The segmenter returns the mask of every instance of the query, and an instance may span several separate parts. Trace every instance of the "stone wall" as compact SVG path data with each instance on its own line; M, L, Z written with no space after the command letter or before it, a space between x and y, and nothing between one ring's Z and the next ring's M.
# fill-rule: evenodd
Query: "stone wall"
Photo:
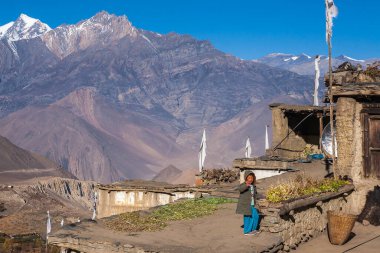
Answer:
M260 225L260 230L280 235L283 240L282 250L287 252L291 249L295 249L300 244L307 241L311 238L318 236L327 228L327 210L340 211L344 213L351 213L352 194L348 192L341 192L339 195L331 193L333 197L325 199L321 201L316 200L316 203L298 207L289 211L284 213L284 204L272 205L265 204L265 201L259 201L260 208L263 215Z
M288 107L298 108L299 111L295 111L283 107L271 107L272 113L272 149L276 148L276 150L267 152L267 155L272 155L287 158L301 158L306 156L305 152L308 148L313 153L320 152L319 146L320 132L320 115L322 115L322 111L321 107L293 106L289 105ZM302 123L296 128L295 128L301 121ZM310 113L314 114L310 118Z
M293 132L283 141L279 148L275 151L274 155L281 157L294 158L299 158L307 143L305 141L302 137L297 135ZM272 148L279 144L287 135L291 129L289 129L289 124L288 119L285 115L283 110L279 108L272 108L272 129L273 127L272 134Z
M349 175L355 182L362 178L363 170L362 144L363 138L362 132L361 115L362 105L352 98L342 97L338 99L336 116L337 140L337 150L338 154L337 165L337 175Z
M122 213L141 210L146 210L152 207L164 205L175 201L182 198L195 198L195 193L189 191L159 192L148 191L140 190L134 190L126 191L120 190L114 191L99 189L97 213L98 218L106 217Z

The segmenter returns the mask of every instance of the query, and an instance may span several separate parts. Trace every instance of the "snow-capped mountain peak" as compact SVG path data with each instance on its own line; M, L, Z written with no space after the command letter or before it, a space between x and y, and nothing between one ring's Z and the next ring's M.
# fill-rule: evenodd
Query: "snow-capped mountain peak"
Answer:
M362 60L355 59L345 55L341 55L335 58L337 59L345 61L349 61L360 62L364 62L366 61Z
M294 56L287 58L284 59L282 60L286 62L291 60L294 61L296 60L300 57L297 56Z
M16 22L20 20L24 22L25 24L25 28L33 26L38 20L34 18L30 17L25 14L22 13L16 21Z
M0 38L4 37L3 36L7 31L14 23L13 21L11 22L10 22L2 26L0 26Z
M15 41L25 39L29 39L37 37L51 30L51 29L48 25L43 23L39 20L28 16L25 14L21 14L16 21L8 23L0 27L0 39L5 38L11 41Z
M312 57L304 53L302 53L301 56L303 56L309 59L313 58Z
M270 54L259 59L256 61L258 62L266 64L270 66L279 68L291 71L303 75L315 75L315 64L314 62L315 58L304 53L296 55L292 54L280 54L276 53L274 54ZM332 58L332 66L334 70L340 65L345 62L349 62L355 65L360 64L364 66L378 59L359 60L345 55L340 55L340 56ZM325 74L328 69L328 57L324 55L319 55L321 60L320 63L320 70L321 74Z
M101 11L91 18L81 21L73 25L62 25L45 34L42 39L46 44L50 51L54 53L57 57L63 58L78 50L83 50L90 46L101 43L104 45L113 41L116 41L121 38L127 36L136 38L138 35L138 31L131 23L126 16L116 16L105 11Z

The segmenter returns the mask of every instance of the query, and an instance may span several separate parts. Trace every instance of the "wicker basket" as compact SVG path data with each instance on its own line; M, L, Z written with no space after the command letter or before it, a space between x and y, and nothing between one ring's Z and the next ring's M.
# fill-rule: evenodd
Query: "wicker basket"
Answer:
M347 214L339 212L333 211L329 211L327 212L328 224L328 233L331 244L340 245L344 244L347 240L348 239L353 228L356 220L357 219L357 215Z

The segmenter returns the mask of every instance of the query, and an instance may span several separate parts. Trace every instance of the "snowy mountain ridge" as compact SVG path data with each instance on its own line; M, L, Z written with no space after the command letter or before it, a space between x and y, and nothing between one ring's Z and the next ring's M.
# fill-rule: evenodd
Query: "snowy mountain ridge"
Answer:
M8 23L0 27L0 39L6 38L10 41L16 41L25 39L29 39L33 38L38 37L51 30L51 28L46 24L37 19L30 17L25 14L21 14L16 20Z
M303 75L314 75L314 63L315 57L312 57L304 53L297 55L293 54L277 53L272 53L256 60L258 62L266 64L272 67L275 67L287 70ZM345 62L349 62L354 65L360 64L365 68L367 64L371 64L378 59L372 59L360 60L344 55L340 55L332 58L333 69L337 67L341 64ZM323 74L327 72L328 66L328 57L324 55L320 55L321 60L320 63L321 73Z

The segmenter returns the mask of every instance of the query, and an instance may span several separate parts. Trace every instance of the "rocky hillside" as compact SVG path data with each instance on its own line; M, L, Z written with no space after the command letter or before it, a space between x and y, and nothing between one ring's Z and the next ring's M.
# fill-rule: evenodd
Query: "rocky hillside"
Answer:
M73 223L79 219L87 219L91 218L92 214L94 190L94 182L50 177L48 178L31 180L22 185L13 185L12 188L0 184L0 203L3 203L3 209L0 213L0 231L7 234L18 234L37 233L45 237L47 212L49 210L51 215L52 231L59 230L62 218L65 224Z
M172 165L169 165L169 166L158 172L152 180L154 181L161 182L172 182L182 174L182 171Z
M275 102L309 103L313 83L312 78L252 61L245 61L219 51L207 41L200 41L190 36L173 33L159 34L135 28L125 16L119 17L102 12L91 18L72 25L62 25L35 38L12 41L4 39L0 41L0 133L19 145L52 159L81 179L91 179L108 182L126 178L151 178L159 171L171 164L180 169L196 168L198 149L202 130L206 128L209 142L206 166L223 167L230 165L234 157L242 155L245 140L248 135L253 137L253 149L256 154L263 153L263 133L265 124L271 122L267 103Z
M38 177L55 176L60 177L73 178L73 176L68 172L60 168L53 162L37 154L32 153L17 146L12 143L7 139L1 136L0 137L0 183L11 183L18 182Z

